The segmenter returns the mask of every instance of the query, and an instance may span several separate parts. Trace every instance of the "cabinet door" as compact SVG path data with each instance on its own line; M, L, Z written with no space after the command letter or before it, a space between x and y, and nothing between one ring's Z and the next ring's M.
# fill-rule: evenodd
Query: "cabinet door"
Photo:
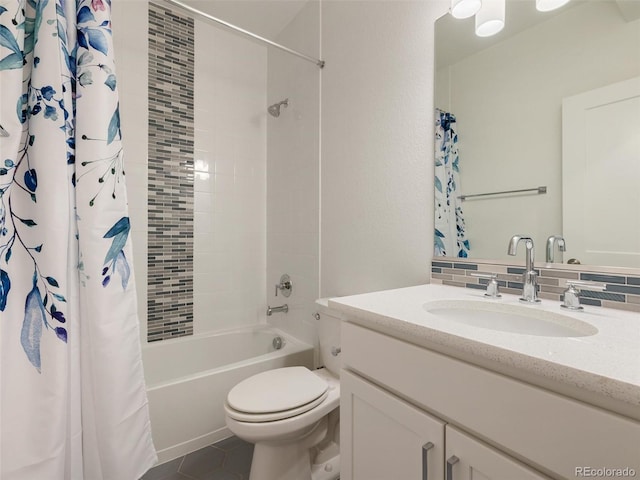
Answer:
M446 480L545 480L549 478L527 467L502 453L448 425L446 425Z
M341 480L442 480L444 476L444 423L382 389L343 369L341 375Z

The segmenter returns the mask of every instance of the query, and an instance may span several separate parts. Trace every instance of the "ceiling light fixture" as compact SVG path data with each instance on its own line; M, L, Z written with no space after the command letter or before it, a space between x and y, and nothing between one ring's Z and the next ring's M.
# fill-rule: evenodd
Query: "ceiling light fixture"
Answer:
M481 7L483 1L479 0L451 0L451 6L450 11L453 17L459 19L469 18L477 13Z
M484 37L488 37L496 34L503 30L505 24L506 0L451 0L450 12L453 17L459 19L469 18L475 14L475 32L477 36ZM548 12L559 8L567 4L571 0L536 0L536 9L541 12Z
M475 32L477 36L484 37L495 35L503 29L505 24L505 20L506 0L483 0L482 5L475 17Z
M563 6L571 0L536 0L536 9L542 12L546 12L554 10Z

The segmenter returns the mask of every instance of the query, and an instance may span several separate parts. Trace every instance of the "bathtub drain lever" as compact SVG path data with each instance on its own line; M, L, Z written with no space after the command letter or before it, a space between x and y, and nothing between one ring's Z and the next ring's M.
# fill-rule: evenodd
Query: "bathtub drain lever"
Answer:
M278 312L288 313L289 308L287 304L277 307L272 307L268 306L266 314L268 315L266 316L270 316L274 313L280 313Z

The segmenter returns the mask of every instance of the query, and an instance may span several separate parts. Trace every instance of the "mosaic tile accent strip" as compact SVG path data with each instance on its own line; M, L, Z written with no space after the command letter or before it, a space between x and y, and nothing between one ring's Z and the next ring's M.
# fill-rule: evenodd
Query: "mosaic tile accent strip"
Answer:
M640 312L640 272L626 273L592 272L587 265L581 269L575 266L569 269L543 267L536 269L538 276L539 298L561 302L568 283L572 280L597 282L606 286L604 291L582 287L581 292L581 304L586 305ZM431 283L455 286L474 289L484 289L489 280L484 278L474 277L473 274L496 274L501 293L521 295L522 289L522 274L524 270L522 266L491 263L479 263L466 259L439 259L431 261Z
M148 241L148 342L193 334L193 259L194 211L194 20L157 5L149 3L149 92Z

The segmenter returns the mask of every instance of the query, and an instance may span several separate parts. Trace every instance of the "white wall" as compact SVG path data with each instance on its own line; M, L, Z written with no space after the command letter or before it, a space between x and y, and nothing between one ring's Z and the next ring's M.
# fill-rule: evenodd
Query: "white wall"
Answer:
M562 233L562 183L561 170L562 136L561 111L562 98L635 76L640 75L640 20L627 23L621 16L614 2L585 2L525 31L438 72L438 106L449 110L457 116L460 147L461 184L463 193L477 193L545 186L549 188L546 195L470 201L463 204L468 236L471 244L471 257L505 259L507 243L512 234L521 233L532 235L540 253L548 236Z
M267 52L265 47L222 29L196 20L195 27L195 211L194 234L194 334L256 323L264 317L266 257L266 141L267 129L266 110Z
M321 221L321 296L343 295L399 287L428 282L433 243L433 134L434 20L447 11L449 2L433 1L381 2L351 1L347 2L327 1L322 4L322 56L327 63L322 76L321 184L322 188Z
M311 313L316 311L315 302L319 295L319 165L320 71L318 66L270 47L268 57L268 106L288 97L290 106L282 109L279 118L268 117L267 220L267 303L272 306L289 304L289 314L275 314L268 318L268 322L311 344L317 344L316 325ZM278 36L277 42L319 58L320 22L320 2L311 0ZM292 295L288 298L276 296L274 286L285 272L289 274L293 285Z

